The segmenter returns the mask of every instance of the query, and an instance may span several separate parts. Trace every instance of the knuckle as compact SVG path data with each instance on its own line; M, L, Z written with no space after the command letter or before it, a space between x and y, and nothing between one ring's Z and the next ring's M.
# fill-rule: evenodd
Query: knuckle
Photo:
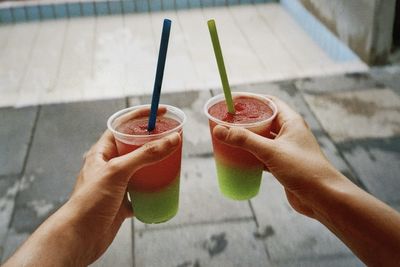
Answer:
M89 150L88 150L84 153L83 158L85 160L92 158L96 153L96 145L92 145L94 146L91 146Z
M145 144L144 146L144 150L146 154L150 157L158 156L160 154L161 150L160 145L152 143L150 144Z
M247 135L243 128L231 128L228 135L228 140L229 138L232 142L232 143L236 144L240 146L246 143L247 139Z
M91 150L86 151L83 155L83 160L85 160L85 161L90 158L92 153Z

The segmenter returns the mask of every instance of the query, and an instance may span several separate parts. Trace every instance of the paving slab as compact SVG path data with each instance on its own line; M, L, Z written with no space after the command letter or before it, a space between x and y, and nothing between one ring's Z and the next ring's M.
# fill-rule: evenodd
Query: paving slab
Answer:
M10 229L17 234L29 234L55 210L67 200L72 189L78 172L81 166L83 154L95 143L106 128L106 120L112 113L125 106L125 99L102 101L87 103L80 103L43 106L41 109L32 144L31 152L27 162L27 166L19 188L19 192L16 201L15 210Z
M1 95L0 102L0 106L13 106L18 98L18 92L21 81L27 70L32 52L32 47L35 42L41 23L36 22L15 24L7 38L7 42L2 51L0 59L1 63L0 68L0 91ZM22 61L26 64L21 64Z
M374 80L368 72L364 72L360 73L352 73L333 75L323 76L308 78L300 79L295 81L295 85L300 91L310 93L319 93L336 92L352 90L364 90L365 88L384 87L384 85L376 80Z
M65 41L64 37L68 24L66 20L57 20L59 21L46 22L42 22L34 43L30 44L32 47L32 52L30 56L30 60L27 65L26 72L22 78L18 91L18 99L16 105L21 106L36 105L39 103L43 103L44 98L52 98L55 93L54 88L58 74L61 57L62 49Z
M389 66L374 68L371 69L370 74L373 79L379 83L385 85L385 86L394 90L399 94L400 94L400 65L389 65Z
M27 108L23 108L19 109L7 108L0 109L0 151L3 153L0 153L0 176L5 175L17 174L21 173L28 148L36 115L38 108L36 107L31 107Z
M340 143L338 145L343 154L369 192L376 196L380 199L387 202L400 202L400 175L399 177L400 169L400 137L396 137L392 138L356 140Z
M4 245L6 239L8 227L11 220L12 215L15 203L15 197L17 193L19 184L19 177L14 175L15 176L0 176L0 261L4 250L3 244Z
M305 99L325 129L335 142L340 142L350 139L373 138L385 138L400 135L400 97L389 89L376 89L370 90L342 92L317 95L305 94Z
M165 223L158 225L147 225L135 220L135 229L157 229L182 225L196 224L210 222L233 221L243 219L252 219L252 214L248 201L233 201L222 196L219 191L214 160L211 156L207 158L183 158L182 166L180 196L180 205L178 213L175 218Z
M243 221L218 224L200 225L193 225L171 229L148 231L135 231L135 266L145 266L149 267L156 266L219 266L246 266L250 267L257 266L269 266L268 258L263 245L261 241L256 239L253 234L256 229L255 225L253 221Z
M106 267L113 266L117 264L117 266L133 266L133 247L132 224L132 219L127 219L123 223L111 245L109 246L107 250L97 261L90 265L94 267Z
M183 156L209 156L212 152L212 147L210 134L207 117L204 114L203 107L206 102L211 96L210 91L187 91L189 92L175 93L167 93L161 95L160 103L172 105L177 107L183 110L187 117L186 123L184 127L184 133ZM138 98L140 103L134 102L136 98L130 100L130 105L151 103L151 95L145 95Z
M259 237L264 243L269 252L272 261L293 261L297 259L301 259L314 257L315 255L324 256L339 254L351 254L350 250L324 226L317 221L309 218L298 213L292 209L286 199L283 188L270 174L265 173L263 179L261 190L259 194L254 198L251 201L259 226L258 232L254 234Z
M256 5L242 5L159 12L149 12L109 16L64 19L16 24L10 29L6 28L1 34L7 41L0 44L2 49L0 71L0 90L3 96L0 100L0 106L6 106L100 99L130 95L139 95L152 88L162 25L162 20L166 17L171 17L175 23L172 27L164 78L163 92L183 91L198 89L206 90L220 83L208 31L205 22L210 18L217 18L220 39L231 84L237 84L286 79L331 73L353 71L366 69L365 65L358 60L347 62L334 62L304 31L279 3L260 3ZM140 0L137 7L146 7L151 2L161 3L161 1ZM40 55L52 52L50 56L40 61ZM41 45L46 36L53 36L50 41ZM210 6L214 1L208 0L203 7ZM218 0L218 3L227 5L227 1ZM21 84L23 94L18 94ZM173 2L182 3L186 1L181 0ZM27 92L31 98L25 98ZM29 87L31 81L33 86Z

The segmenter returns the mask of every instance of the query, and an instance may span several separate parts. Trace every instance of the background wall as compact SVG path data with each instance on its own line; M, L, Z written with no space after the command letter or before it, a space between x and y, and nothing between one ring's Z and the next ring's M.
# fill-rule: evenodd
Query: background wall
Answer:
M365 61L369 64L382 64L386 62L391 49L392 44L393 28L396 0L336 0L300 0L305 7L343 41Z

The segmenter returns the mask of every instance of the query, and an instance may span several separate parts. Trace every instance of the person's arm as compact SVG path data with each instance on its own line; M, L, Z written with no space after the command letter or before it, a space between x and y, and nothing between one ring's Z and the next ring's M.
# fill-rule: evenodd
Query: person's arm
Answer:
M273 127L276 137L272 139L267 139L242 128L227 128L220 126L215 127L213 132L214 137L227 144L245 149L252 153L262 161L266 167L284 187L289 202L296 211L318 220L336 235L363 261L368 265L375 266L400 266L400 217L399 213L371 195L359 188L332 166L322 152L315 138L302 118L279 99L273 98L278 107L279 112Z
M355 254L369 266L400 266L400 214L389 206L364 191L352 183L338 172L337 182L322 185L314 197L314 217L322 223L344 242Z
M4 267L19 266L87 266L101 256L112 242L122 223L127 218L134 215L126 196L126 192L129 180L133 173L144 166L161 160L177 149L181 140L179 134L172 134L162 139L146 144L134 151L123 156L117 157L117 151L111 132L107 130L100 139L88 152L85 157L85 162L78 177L72 196L64 205L45 221L11 257L5 262Z

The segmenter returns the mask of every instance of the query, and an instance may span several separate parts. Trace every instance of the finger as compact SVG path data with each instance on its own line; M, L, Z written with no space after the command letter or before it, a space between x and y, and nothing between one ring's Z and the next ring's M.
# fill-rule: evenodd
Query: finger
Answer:
M278 113L277 116L272 125L272 131L278 134L281 128L286 122L297 119L301 116L291 108L284 102L278 98L273 96L269 96L276 105L278 109Z
M174 151L178 148L181 141L180 135L178 133L174 133L170 135L159 140L147 143L142 146L134 151L122 156L114 158L108 162L109 165L112 171L117 174L121 174L128 183L129 177L139 169L145 166L159 161L170 155Z
M118 154L117 149L115 143L114 137L110 130L107 129L102 135L95 145L85 154L85 158L93 157L95 158L99 158L105 161L109 161L112 158L116 157Z
M263 161L273 153L274 153L275 149L274 141L256 134L244 128L234 127L229 129L225 127L219 125L214 128L213 132L213 136L217 139L224 143L235 147L239 147L246 150L254 155Z

